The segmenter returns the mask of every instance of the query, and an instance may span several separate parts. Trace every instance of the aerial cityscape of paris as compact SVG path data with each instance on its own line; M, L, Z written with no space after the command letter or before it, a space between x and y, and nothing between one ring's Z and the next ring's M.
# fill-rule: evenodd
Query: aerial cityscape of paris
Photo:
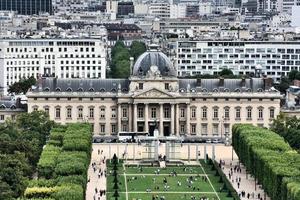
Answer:
M300 0L0 0L0 200L300 200Z

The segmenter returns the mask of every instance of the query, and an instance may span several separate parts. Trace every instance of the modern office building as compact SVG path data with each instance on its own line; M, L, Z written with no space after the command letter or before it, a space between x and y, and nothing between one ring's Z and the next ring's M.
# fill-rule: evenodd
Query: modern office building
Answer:
M41 13L45 13L46 12L52 14L52 0L0 0L0 10L2 10L17 11L19 14L24 15L32 15L36 14L37 15Z
M236 123L249 123L261 126L268 127L272 120L279 112L281 95L276 91L271 91L272 79L253 78L249 79L178 79L176 69L166 55L156 50L149 50L140 56L132 67L130 79L106 79L102 80L80 79L63 79L47 78L40 80L36 88L27 93L28 101L28 111L43 110L49 113L50 118L58 123L85 122L92 123L94 134L107 135L116 135L121 132L145 132L153 135L154 128L158 128L160 136L181 135L221 138L231 135L232 125Z
M97 78L104 79L106 76L106 69L107 63L106 59L107 51L105 43L98 39L2 39L0 42L0 87L4 87L4 93L6 93L9 85L20 80L21 78L33 76L37 78L41 75L43 76L65 78Z
M244 74L249 75L254 74L258 66L262 73L263 74L273 78L275 80L279 80L283 76L287 76L290 70L300 70L300 42L292 41L291 42L285 41L205 41L191 41L187 42L179 41L177 44L177 67L179 76L193 76L199 74L215 74L225 68L230 69L237 75L242 75Z

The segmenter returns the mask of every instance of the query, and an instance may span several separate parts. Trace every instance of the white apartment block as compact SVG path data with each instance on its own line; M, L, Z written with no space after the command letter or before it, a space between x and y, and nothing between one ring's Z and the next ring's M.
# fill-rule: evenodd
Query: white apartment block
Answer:
M173 19L181 18L185 18L186 16L186 6L187 8L186 4L171 4L170 7L170 18L175 18Z
M107 62L106 60L107 54L106 44L98 39L4 39L0 41L0 88L3 88L5 95L7 92L8 86L20 80L21 78L33 76L37 78L40 75L48 77L71 78L90 78L105 79Z
M170 5L169 3L159 2L154 2L150 4L149 9L149 14L152 16L157 17L161 19L166 19L170 18Z
M199 74L215 74L225 68L230 69L237 75L248 75L255 73L255 69L259 66L263 74L273 78L275 80L279 80L283 76L287 76L290 70L300 70L300 42L291 42L283 41L285 42L271 41L187 41L189 42L177 41L177 67L179 76L193 76Z
M278 0L278 8L279 12L287 13L291 14L292 12L292 7L295 6L299 6L300 4L300 0Z

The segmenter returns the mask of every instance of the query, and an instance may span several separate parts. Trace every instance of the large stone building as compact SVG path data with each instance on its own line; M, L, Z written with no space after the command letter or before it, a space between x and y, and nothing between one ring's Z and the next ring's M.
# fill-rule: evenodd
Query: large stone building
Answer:
M88 122L92 124L94 129L94 134L108 135L123 132L146 132L152 135L156 125L161 136L178 135L194 135L202 137L213 137L224 138L224 134L230 134L232 125L236 123L249 123L261 126L268 127L272 120L279 112L281 95L276 91L272 90L271 85L272 79L263 78L243 79L179 79L175 68L166 55L156 50L149 50L140 56L132 67L130 79L107 79L103 80L75 79L62 79L48 78L40 80L37 88L28 92L28 108L29 112L36 110L44 110L49 113L51 119L63 124L74 122Z

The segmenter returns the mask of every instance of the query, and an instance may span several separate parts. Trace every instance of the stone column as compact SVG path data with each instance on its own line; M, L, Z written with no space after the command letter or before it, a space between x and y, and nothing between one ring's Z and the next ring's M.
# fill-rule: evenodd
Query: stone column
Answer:
M163 113L163 104L160 104L160 114L159 121L160 119L159 123L160 121L159 130L159 135L162 136L163 136L163 116L164 118Z
M117 114L118 120L118 132L121 132L122 129L120 128L122 127L121 124L122 115L121 114L121 105L122 104L118 103L118 116Z
M185 104L187 105L187 109L186 116L187 114L186 119L186 131L187 135L190 135L190 105L189 104Z
M180 132L179 127L180 129L179 124L180 115L179 111L180 113L179 108L179 104L176 104L176 115L175 120L176 118L175 122L176 120L176 134L174 135L179 135Z
M133 132L137 132L137 105L135 102L133 105L134 110L133 108Z
M148 134L149 130L148 118L149 116L149 104L147 103L145 103L144 111L144 115L145 127L145 132L147 132Z
M132 104L128 103L128 122L129 126L128 129L129 131L133 131L133 115L132 108Z
M170 123L171 129L171 134L174 134L175 136L175 131L174 129L175 125L174 127L175 123L175 118L176 120L175 115L174 109L174 105L172 102L171 107L171 119Z

